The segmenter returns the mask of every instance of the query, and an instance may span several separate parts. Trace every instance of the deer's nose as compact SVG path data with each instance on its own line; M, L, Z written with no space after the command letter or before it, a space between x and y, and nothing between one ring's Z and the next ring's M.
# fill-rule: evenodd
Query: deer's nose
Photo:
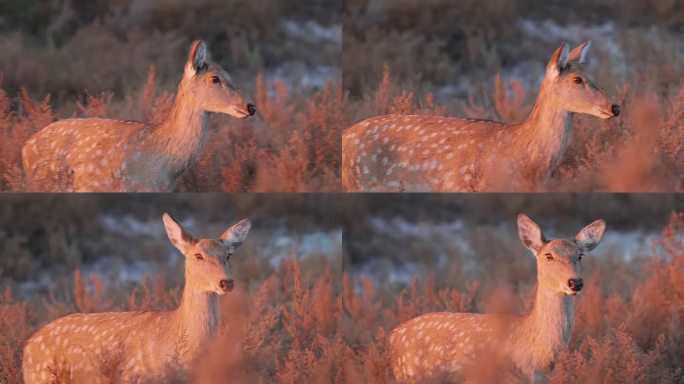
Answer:
M611 106L611 110L612 112L614 117L616 117L620 115L621 110L619 105L613 105Z
M234 285L234 281L231 279L227 280L221 280L220 283L220 288L224 291L228 291L233 289Z
M249 104L248 103L247 108L249 115L254 115L256 112L256 106L253 104Z
M568 286L571 290L575 292L579 292L583 287L583 280L581 279L569 279L568 282Z

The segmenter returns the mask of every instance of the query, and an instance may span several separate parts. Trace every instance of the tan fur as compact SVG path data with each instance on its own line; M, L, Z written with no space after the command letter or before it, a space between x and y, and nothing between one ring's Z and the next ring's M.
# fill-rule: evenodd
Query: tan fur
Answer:
M529 314L521 316L490 314L454 313L430 313L417 317L398 326L391 331L389 341L391 365L396 379L400 382L413 382L446 375L463 375L466 368L483 359L490 362L500 359L511 363L532 379L549 369L558 353L569 341L574 320L573 291L568 285L569 279L581 279L579 258L581 253L593 249L601 239L605 226L601 219L582 229L573 241L559 240L546 241L537 226L526 216L520 215L518 220L521 239L536 257L538 268L538 286L533 309ZM546 259L548 253L554 260Z
M218 239L194 239L165 213L164 220L170 240L185 256L185 285L180 305L176 310L165 312L119 312L84 314L73 314L53 321L34 334L25 344L22 367L24 382L28 384L59 382L90 383L131 383L168 380L185 377L191 365L200 354L218 325L218 295L227 292L233 286L221 285L220 281L233 281L227 257L244 241L250 226L249 220L244 220L231 227Z
M588 49L588 42L568 53L564 44L555 52L547 66L547 72L532 112L524 122L511 125L492 121L431 116L393 115L374 117L361 122L343 132L342 145L342 179L346 191L463 191L530 190L547 180L557 167L568 148L570 142L572 117L574 113L583 113L605 118L613 117L613 102L588 77L579 65ZM583 84L574 84L574 78L582 78Z
M80 192L105 191L172 191L180 175L195 163L202 151L206 140L209 112L224 113L239 118L245 118L250 115L248 103L234 85L230 76L217 64L206 60L206 48L203 42L197 40L191 47L183 78L179 84L174 104L168 117L157 126L142 122L105 119L67 119L58 121L47 126L27 140L22 150L22 163L27 189L39 191L76 191ZM220 83L212 83L213 76L220 78Z

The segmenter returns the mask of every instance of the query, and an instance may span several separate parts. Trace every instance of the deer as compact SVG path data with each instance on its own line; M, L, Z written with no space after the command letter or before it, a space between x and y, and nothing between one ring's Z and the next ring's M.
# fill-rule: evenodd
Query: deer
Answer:
M206 44L201 40L196 40L191 45L181 81L178 86L173 105L167 117L157 125L138 121L94 118L74 118L59 120L41 129L27 140L21 151L21 160L25 183L28 190L55 192L166 192L172 191L181 175L195 164L203 150L207 139L209 113L223 113L239 119L244 119L256 113L256 106L244 97L228 73L218 64L209 60Z
M163 221L169 240L185 257L185 284L179 306L175 310L163 312L150 311L136 312L79 313L57 319L46 325L30 337L24 346L22 372L25 383L83 382L94 383L119 382L123 383L160 382L187 376L192 365L202 353L219 326L218 297L232 291L234 284L229 259L243 243L251 227L250 219L243 219L227 229L218 239L196 239L166 212Z
M492 356L496 355L515 367L532 381L538 381L544 373L550 370L558 353L568 345L574 323L574 297L584 288L580 263L586 254L597 246L603 235L606 225L603 220L597 220L581 229L572 240L557 239L547 240L538 225L523 213L517 219L519 237L524 246L535 256L537 267L537 287L532 310L527 315L460 313L440 312L421 315L397 326L390 333L388 339L392 371L398 382L412 383L436 377L453 377L460 374L478 359L487 359L491 364Z
M606 120L620 115L620 108L585 72L583 67L590 45L589 40L570 51L565 41L559 46L548 61L544 78L534 105L527 119L517 125L488 120L420 115L387 115L373 117L358 123L342 132L342 184L345 191L408 191L464 191L469 192L490 191L533 190L547 182L558 167L569 147L573 114L589 114Z

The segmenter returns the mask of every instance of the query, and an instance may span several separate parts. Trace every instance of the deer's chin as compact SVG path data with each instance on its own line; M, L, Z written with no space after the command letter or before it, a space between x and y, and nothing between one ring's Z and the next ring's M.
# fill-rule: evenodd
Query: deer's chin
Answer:
M602 119L606 120L610 119L614 117L612 111L603 109L601 108L596 108L594 111L593 115Z
M228 112L227 114L233 117L241 119L245 119L249 117L250 115L248 111L236 108L233 108L232 111Z

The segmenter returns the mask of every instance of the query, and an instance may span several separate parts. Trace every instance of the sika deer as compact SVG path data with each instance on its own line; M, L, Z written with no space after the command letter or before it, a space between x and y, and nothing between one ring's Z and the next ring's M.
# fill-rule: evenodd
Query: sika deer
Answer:
M569 52L565 42L556 50L547 65L546 74L534 107L526 121L512 125L492 121L431 116L393 115L374 117L361 122L343 132L342 147L342 182L346 191L478 191L535 189L546 181L559 164L569 146L573 113L589 114L605 119L618 116L621 110L585 73L580 65L585 59L590 43L586 42Z
M478 358L490 358L497 354L505 361L512 363L532 379L537 378L551 367L558 352L568 344L574 322L574 307L573 298L583 287L580 262L584 255L598 245L605 229L605 221L598 220L581 229L572 241L556 239L547 241L538 226L529 218L522 214L518 216L519 236L522 242L536 257L538 286L533 308L529 314L522 316L464 313L430 313L415 318L398 326L391 331L389 341L391 365L396 379L401 382L414 382L433 377L458 374Z
M218 296L232 290L233 282L229 261L230 256L245 240L251 225L249 220L242 220L228 229L217 239L195 239L166 213L163 219L169 239L185 256L185 284L180 305L176 310L168 312L119 312L84 314L73 314L53 321L34 334L25 345L23 359L23 376L26 384L61 382L90 383L120 382L125 383L157 381L166 381L187 375L188 370L216 329L218 321Z
M217 64L208 60L207 48L203 41L199 40L192 44L171 112L165 120L157 125L142 122L105 119L64 119L51 124L31 136L22 149L22 163L27 189L43 191L172 191L180 175L194 164L202 152L207 136L209 113L223 113L238 118L246 118L256 113L256 107L245 100L229 75Z

